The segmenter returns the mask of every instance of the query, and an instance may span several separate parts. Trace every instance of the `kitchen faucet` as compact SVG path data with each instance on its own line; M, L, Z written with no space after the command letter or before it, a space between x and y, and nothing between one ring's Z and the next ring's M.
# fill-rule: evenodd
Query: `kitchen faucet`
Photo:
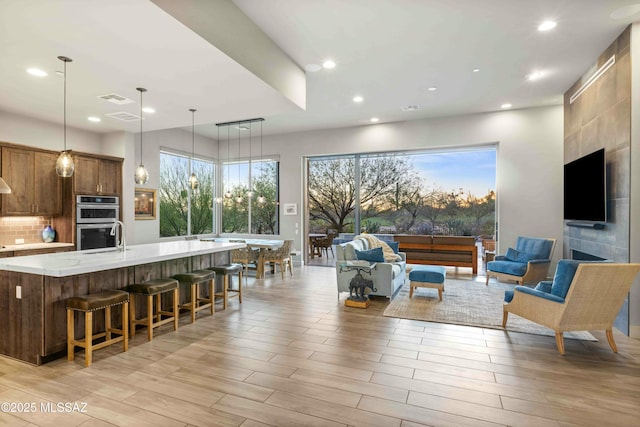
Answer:
M121 239L120 240L116 242L116 247L121 251L126 251L125 230L125 226L123 222L118 220L114 219L114 223L111 229L110 233L111 237L116 235L116 229L119 224L121 231L120 235Z

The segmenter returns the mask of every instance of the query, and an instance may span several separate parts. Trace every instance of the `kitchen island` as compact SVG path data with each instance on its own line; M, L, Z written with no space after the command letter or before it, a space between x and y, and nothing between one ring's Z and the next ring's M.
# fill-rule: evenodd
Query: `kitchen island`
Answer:
M222 264L230 262L230 250L245 247L245 243L209 242L190 240L128 246L124 252L116 249L67 252L0 259L0 354L38 365L54 358L62 356L66 350L66 317L65 302L69 297L85 295L111 289L124 289L128 284ZM78 316L75 327L78 332L84 329L82 316ZM98 320L95 326L97 331L103 326ZM145 307L138 307L140 314L146 312ZM113 318L116 324L120 321L119 314Z

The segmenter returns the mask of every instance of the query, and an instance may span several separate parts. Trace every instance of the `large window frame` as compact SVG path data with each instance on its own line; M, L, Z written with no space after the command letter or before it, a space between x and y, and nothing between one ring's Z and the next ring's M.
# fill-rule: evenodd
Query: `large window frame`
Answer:
M280 163L279 156L266 156L260 159L245 158L225 160L220 162L220 185L218 194L222 195L223 200L220 207L219 235L236 235L240 234L272 236L280 234ZM257 199L260 195L258 191L259 184L266 180L271 179L273 188L268 194L264 194L267 200L264 205L258 204ZM263 209L271 210L272 214L269 218L270 224L267 228L270 232L260 232L261 228L259 228L261 220L257 217ZM225 223L225 209L228 220L230 214L246 216L246 223L239 224L242 218L237 218L231 223ZM247 197L250 182L253 193L252 198ZM231 198L223 197L226 192L233 194ZM235 199L239 196L243 198L239 204ZM231 207L239 208L232 212ZM272 174L270 178L265 173ZM244 212L239 212L240 208Z
M394 200L396 204L404 197L408 197L398 185L394 190L389 188L389 184L394 182L385 171L390 170L400 170L398 177L407 172L420 174L422 166L404 170L401 162L390 162L381 167L371 176L367 176L366 162L371 159L386 157L421 162L420 156L465 154L473 157L479 152L488 153L493 162L494 170L492 185L487 188L486 193L477 190L477 195L472 192L462 191L439 191L463 209L475 206L493 206L492 211L493 217L483 216L481 226L479 220L474 225L475 229L484 231L476 234L494 233L497 216L495 193L496 186L498 145L494 143L472 146L432 149L393 151L305 157L305 229L307 233L341 231L347 229L346 233L359 234L363 232L373 232L397 234L410 231L398 231L397 222L392 223L390 227L379 225L373 228L381 210L380 205L385 203L389 213L389 199ZM312 193L318 189L332 186L326 177L335 175L331 181L351 181L350 197L338 200L318 200ZM405 218L408 228L414 223L417 212L422 212L418 226L423 224L425 213L435 210L429 205L425 204L421 206L406 206ZM420 195L418 199L423 203L428 200L422 187L427 187L426 182L416 175L414 180L403 180L409 188L416 189ZM447 224L446 230L435 228L431 230L413 230L413 234L437 234L449 232L460 232L464 229L453 221ZM336 214L330 222L317 208L323 204L342 206L342 212ZM335 163L350 158L349 171L331 169L336 168ZM330 166L322 166L314 171L314 161L325 162ZM317 179L317 173L325 175L324 181ZM363 193L361 186L367 184L370 188ZM438 192L434 190L427 195L434 197ZM430 221L429 225L434 226L434 222Z
M213 197L218 181L218 164L216 160L204 156L188 154L177 150L161 147L159 159L160 171L159 196L159 232L160 238L173 238L216 233L219 224L217 212L213 207ZM166 159L171 159L178 167L178 173L184 173L180 176L171 176L175 188L167 189L168 184L165 167L163 164ZM207 227L207 220L205 216L205 223L200 226L206 229L193 230L193 222L194 212L192 208L196 204L200 204L198 214L211 215L210 227ZM167 234L166 230L170 227L166 225L168 210L176 212L179 208L180 213L173 213L179 218L175 218L173 228L179 231L175 234ZM188 184L188 178L195 169L199 182L199 187L193 191ZM202 168L197 165L203 165L205 169L211 168L207 173L203 173ZM163 212L166 217L163 221ZM195 196L199 196L196 201Z

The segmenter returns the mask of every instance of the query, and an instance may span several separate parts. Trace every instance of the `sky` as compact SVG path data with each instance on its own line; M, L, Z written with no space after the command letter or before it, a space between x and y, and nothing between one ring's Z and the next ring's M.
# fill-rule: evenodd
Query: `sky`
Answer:
M446 191L455 190L462 188L465 193L469 191L477 197L483 197L491 190L495 191L496 173L496 152L494 148L486 150L423 154L412 156L414 168L419 171L424 181L425 185L430 186L436 185Z

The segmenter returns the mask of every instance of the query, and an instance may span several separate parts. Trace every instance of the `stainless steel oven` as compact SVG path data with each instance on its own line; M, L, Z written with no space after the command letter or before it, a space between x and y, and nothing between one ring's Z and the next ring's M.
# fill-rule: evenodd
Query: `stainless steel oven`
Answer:
M77 237L76 246L77 250L99 249L106 248L116 247L119 236L119 229L117 226L114 235L110 235L114 225L114 221L110 223L93 223L77 224Z
M98 249L104 248L117 247L119 227L116 227L114 234L110 234L116 221L119 220L119 198L116 196L77 196L76 201L76 250Z
M120 219L119 218L119 198L116 196L94 196L78 195L76 198L76 224L87 223L103 223Z

